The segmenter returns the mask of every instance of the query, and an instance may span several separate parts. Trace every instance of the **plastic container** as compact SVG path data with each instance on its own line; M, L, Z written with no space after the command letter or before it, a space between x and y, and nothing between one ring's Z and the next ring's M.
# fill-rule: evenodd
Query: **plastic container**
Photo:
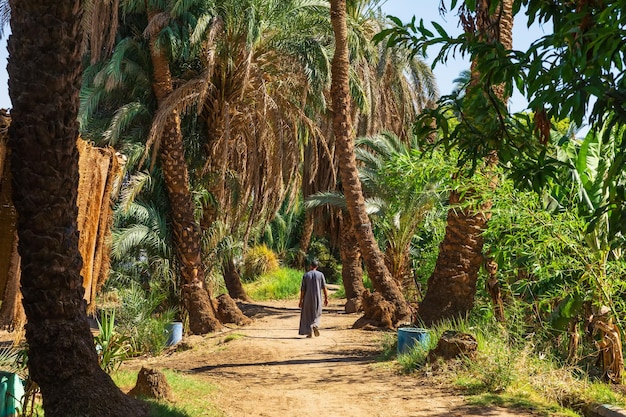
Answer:
M430 341L428 330L423 328L409 327L403 327L398 329L398 334L397 353L402 354L407 353L410 349L418 343L423 349L427 349Z
M12 373L0 371L0 416L5 417L21 415L20 410L21 412L23 397L25 392L24 389L24 383L18 375Z
M166 327L166 333L168 337L166 342L166 346L171 346L175 345L181 341L183 336L183 326L182 322L171 322Z

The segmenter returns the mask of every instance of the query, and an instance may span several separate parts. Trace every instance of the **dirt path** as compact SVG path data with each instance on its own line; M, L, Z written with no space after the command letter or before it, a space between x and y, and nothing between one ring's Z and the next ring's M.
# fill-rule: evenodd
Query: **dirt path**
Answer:
M299 316L296 301L255 304L245 304L242 310L255 321L250 325L206 337L192 336L185 340L193 349L158 358L128 362L125 366L136 368L142 365L174 369L199 375L220 387L210 400L229 417L259 416L266 417L376 417L407 416L411 417L486 416L496 417L519 416L533 416L529 412L496 408L469 407L458 392L438 386L428 380L398 374L376 360L380 352L380 333L350 329L359 316L342 313L342 303L337 300L324 310L319 337L310 339L297 335Z

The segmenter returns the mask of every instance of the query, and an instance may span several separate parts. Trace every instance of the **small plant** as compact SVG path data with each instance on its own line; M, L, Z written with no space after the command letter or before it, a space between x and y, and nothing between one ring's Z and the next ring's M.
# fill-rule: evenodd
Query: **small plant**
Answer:
M98 322L99 334L94 337L99 363L101 367L105 372L110 373L117 370L122 363L129 355L131 349L130 338L115 331L115 309L108 312L103 310L101 314L101 318Z
M265 245L259 245L251 248L245 253L243 264L243 273L242 277L245 281L250 282L255 280L264 274L270 273L277 270L280 266L278 258L274 252Z
M472 388L480 392L499 393L504 392L515 379L511 350L503 343L495 343L490 345L487 352L482 352L475 358L465 360L468 368L468 372L474 376L474 381L478 383Z
M155 355L160 354L166 346L167 336L164 328L175 318L176 310L172 308L162 310L161 306L167 296L158 286L153 286L150 291L144 291L139 285L133 284L130 287L120 292L121 306L119 313L120 328L124 334L130 337L130 342L134 353L149 353Z

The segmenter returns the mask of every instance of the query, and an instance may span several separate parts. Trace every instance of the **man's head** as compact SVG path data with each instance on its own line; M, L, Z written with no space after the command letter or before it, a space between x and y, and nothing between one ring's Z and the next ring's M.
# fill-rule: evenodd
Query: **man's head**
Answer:
M312 260L310 263L310 267L313 269L314 269L318 268L319 264L320 263L316 260Z

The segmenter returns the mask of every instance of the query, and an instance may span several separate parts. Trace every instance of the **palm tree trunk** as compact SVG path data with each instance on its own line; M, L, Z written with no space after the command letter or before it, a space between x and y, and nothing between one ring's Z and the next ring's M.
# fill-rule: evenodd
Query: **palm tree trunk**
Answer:
M370 221L366 212L361 184L359 179L354 151L353 135L350 116L349 66L346 15L346 0L331 0L331 20L335 36L335 52L332 62L332 75L331 92L333 113L333 130L335 135L340 171L344 194L350 215L353 220L353 227L369 275L376 289L391 306L391 323L395 324L410 318L410 312L407 304L399 288L386 268L382 254L375 239Z
M299 249L300 247L296 260L296 265L301 268L306 269L306 255L308 251L312 237L314 229L314 215L315 209L306 209L305 214L305 219L303 227L302 235L300 240Z
M224 261L223 272L225 285L231 298L249 302L251 299L247 294L243 286L238 272L232 257L231 256L228 260Z
M361 256L357 240L354 234L351 220L349 214L344 212L341 217L341 230L340 253L342 264L342 277L347 301L345 307L346 313L353 313L362 310L362 299L365 288L363 282L363 274Z
M86 313L86 306L80 273L82 261L78 248L77 212L78 166L78 151L76 145L78 134L77 115L81 68L81 3L74 0L14 0L10 2L12 35L9 40L9 90L13 105L9 139L13 185L13 199L18 215L17 227L22 270L21 282L24 308L27 316L26 335L29 348L29 371L34 381L40 386L45 414L49 417L85 416L87 411L90 416L148 416L144 404L123 394L104 371L100 369L94 343Z
M180 117L177 111L172 111L166 122L161 139L160 159L171 208L170 212L177 255L180 262L183 282L183 300L189 315L190 331L195 334L204 334L221 329L208 289L204 286L204 272L201 259L201 233L200 228L194 217L194 208L189 185L189 179L184 152L184 147L180 123ZM150 48L154 74L153 90L160 105L173 90L172 79L168 61L163 50L157 47L155 36L151 36ZM149 18L153 18L155 13L150 11Z
M420 319L427 325L450 318L467 316L473 307L479 270L483 262L483 242L482 234L485 229L490 216L491 202L485 202L477 212L466 209L461 210L454 206L462 202L460 194L453 191L450 196L450 203L453 208L448 213L446 230L434 271L428 280L428 290L419 308ZM475 24L478 38L488 42L498 42L508 49L512 49L512 29L513 23L512 0L504 0L494 14L489 13L491 0L481 0L477 5ZM499 160L493 151L485 161L486 171L495 166ZM492 91L502 101L506 100L502 86L493 86ZM475 61L472 65L472 81L469 89L476 85L479 75L475 72ZM494 174L486 173L491 176L491 185L494 189L497 185L497 179Z
M419 306L419 316L426 326L446 318L463 317L469 313L473 306L479 269L483 261L482 251L483 243L482 233L487 223L487 218L481 213L472 213L467 210L462 210L455 208L448 211L446 230L444 238L439 248L439 253L434 270L428 281L428 286L426 294ZM450 198L450 205L457 205L461 197L458 192L452 192Z

